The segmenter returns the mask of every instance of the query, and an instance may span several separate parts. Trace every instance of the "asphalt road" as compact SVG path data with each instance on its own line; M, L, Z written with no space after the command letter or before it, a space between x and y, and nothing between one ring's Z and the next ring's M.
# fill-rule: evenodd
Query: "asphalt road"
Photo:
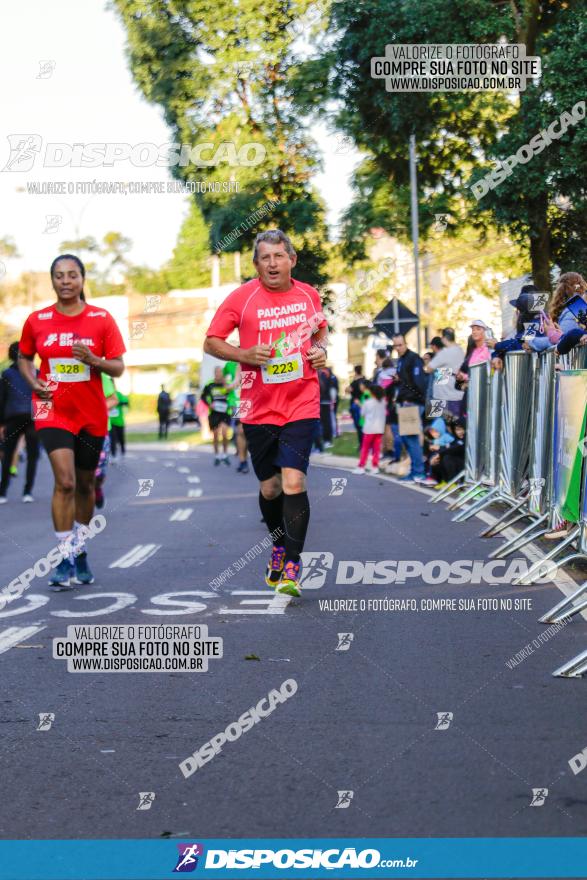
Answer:
M312 514L307 546L325 570L323 586L318 570L301 600L276 599L262 582L266 554L255 556L214 590L209 583L263 539L254 476L236 474L234 466L214 468L209 452L136 451L108 472L105 530L91 542L88 552L97 582L70 592L50 593L45 578L34 580L26 594L0 613L0 775L2 779L0 838L316 837L573 836L587 832L586 774L572 774L568 761L587 746L586 683L552 678L552 670L587 646L587 625L581 616L511 670L505 663L545 629L536 619L562 596L553 585L514 588L506 585L336 584L339 563L391 560L483 560L494 545L479 538L480 521L454 525L444 505L429 505L426 495L386 480L313 465L309 479ZM52 659L52 640L73 624L189 624L207 624L210 635L223 638L223 658L210 660L208 672L69 673L63 660ZM34 505L22 505L13 484L9 503L0 509L1 583L6 584L55 545L49 518L50 483L46 459L42 461ZM297 692L186 780L177 765L289 678L296 680ZM526 609L417 611L359 610L361 599L430 599L531 599ZM323 600L357 600L357 609L333 611ZM543 806L530 808L533 788L549 790ZM139 792L155 792L151 808L138 810ZM50 729L38 730L40 712L55 714ZM440 712L453 714L447 729L436 729ZM148 495L137 496L140 481L153 481ZM350 791L352 798L338 807L339 793ZM349 481L329 493L341 475Z

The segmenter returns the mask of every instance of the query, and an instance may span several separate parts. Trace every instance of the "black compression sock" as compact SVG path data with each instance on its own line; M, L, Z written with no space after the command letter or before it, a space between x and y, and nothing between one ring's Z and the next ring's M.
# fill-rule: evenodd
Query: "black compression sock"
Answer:
M259 504L263 518L273 538L274 545L281 546L283 535L283 504L284 494L282 492L273 499L266 499L260 491L259 496Z
M283 502L283 519L285 534L284 544L286 552L286 560L298 562L303 548L310 517L310 509L308 495L305 491L297 494L285 494Z

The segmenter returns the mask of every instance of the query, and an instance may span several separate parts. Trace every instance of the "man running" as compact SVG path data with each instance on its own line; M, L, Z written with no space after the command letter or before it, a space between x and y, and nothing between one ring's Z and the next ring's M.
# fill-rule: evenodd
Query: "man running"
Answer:
M210 410L208 418L210 430L212 431L215 456L214 465L219 466L222 460L228 467L230 463L228 455L228 430L231 426L232 414L229 400L230 390L227 384L221 367L216 367L214 371L214 380L206 385L201 394L201 398L208 406ZM220 445L222 441L223 455L220 455Z
M125 345L113 317L104 309L86 303L83 289L85 270L83 263L75 255L65 254L56 258L51 265L50 274L57 301L31 313L24 324L19 346L19 369L33 390L33 415L36 429L48 454L55 480L52 502L53 523L63 558L48 582L58 588L68 588L70 583L91 584L95 580L88 564L83 534L94 513L95 497L95 472L107 431L107 407L100 374L117 377L123 374ZM33 363L35 354L39 355L41 362L38 375Z
M309 285L292 279L291 272L298 258L289 237L277 228L257 235L252 259L259 276L234 290L219 307L207 332L204 351L224 360L233 360L242 364L241 398L239 415L243 424L254 470L260 484L259 504L273 541L273 547L265 578L267 585L289 595L300 596L300 561L309 521L310 509L306 486L306 476L311 449L320 414L320 397L317 370L326 364L325 340L327 328L318 292ZM236 327L239 331L239 346L230 345L225 340Z

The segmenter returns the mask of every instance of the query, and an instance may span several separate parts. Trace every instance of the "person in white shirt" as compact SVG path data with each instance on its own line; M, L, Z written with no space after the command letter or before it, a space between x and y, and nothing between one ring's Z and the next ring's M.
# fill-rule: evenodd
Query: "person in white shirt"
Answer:
M358 467L354 469L353 474L365 474L365 469L370 451L372 455L372 473L378 470L382 441L385 428L387 407L384 395L384 389L376 385L372 385L367 389L370 396L361 406L361 414L363 421L363 436Z
M446 410L456 416L460 415L463 396L463 392L456 389L455 384L455 378L465 357L463 350L455 341L455 331L451 328L445 328L442 332L442 340L444 346L429 362L424 369L428 373L435 373L435 379L432 390L432 399L445 401Z

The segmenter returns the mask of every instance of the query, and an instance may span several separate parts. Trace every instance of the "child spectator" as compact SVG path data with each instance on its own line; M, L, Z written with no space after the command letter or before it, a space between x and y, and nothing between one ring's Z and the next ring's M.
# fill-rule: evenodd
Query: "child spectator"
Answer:
M431 472L434 479L438 482L446 483L451 481L464 468L465 454L465 420L459 419L452 425L448 427L454 438L449 446L444 447L434 454L430 460Z
M377 471L380 457L381 445L386 423L386 403L384 399L384 391L379 385L369 385L368 390L369 398L362 404L361 411L363 422L363 436L360 459L357 467L352 473L364 475L369 453L372 452L372 472Z

